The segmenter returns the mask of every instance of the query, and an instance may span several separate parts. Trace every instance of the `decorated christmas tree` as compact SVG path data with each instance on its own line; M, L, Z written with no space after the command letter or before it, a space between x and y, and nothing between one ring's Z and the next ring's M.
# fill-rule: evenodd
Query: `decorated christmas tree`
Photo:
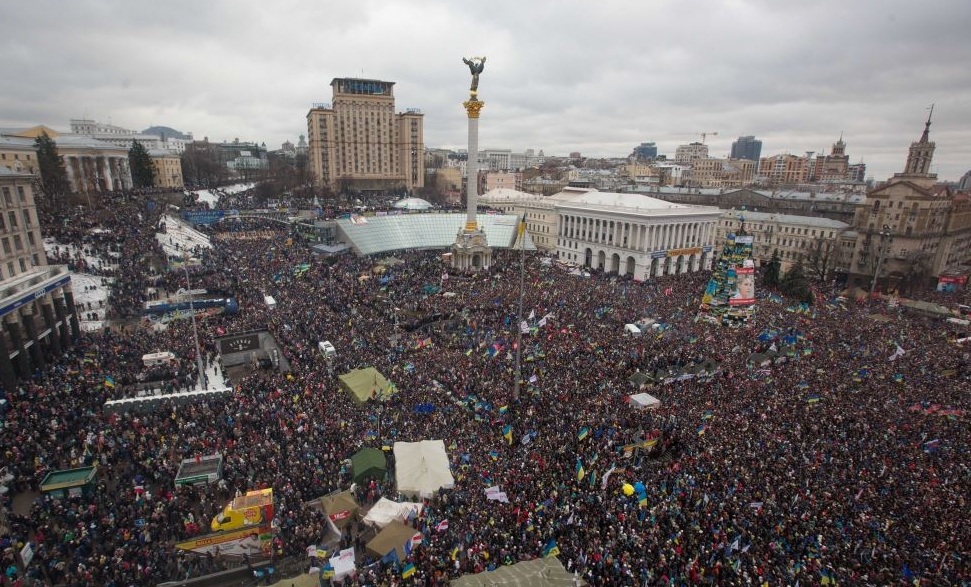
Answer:
M744 322L749 318L755 304L755 286L754 263L752 259L753 237L745 232L743 217L738 233L728 235L719 257L715 262L711 278L707 284L701 300L699 317L714 322L729 324Z

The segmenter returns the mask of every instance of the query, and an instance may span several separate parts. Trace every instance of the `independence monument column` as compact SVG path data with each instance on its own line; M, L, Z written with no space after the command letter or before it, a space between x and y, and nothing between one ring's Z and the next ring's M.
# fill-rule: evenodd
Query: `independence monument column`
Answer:
M483 70L486 57L462 59L469 68L472 75L469 100L463 102L468 118L468 138L467 185L467 213L465 225L458 232L455 244L451 247L453 268L463 270L487 269L491 264L491 249L488 245L486 235L477 222L478 168L478 125L479 115L484 103L477 98L477 90L479 77Z

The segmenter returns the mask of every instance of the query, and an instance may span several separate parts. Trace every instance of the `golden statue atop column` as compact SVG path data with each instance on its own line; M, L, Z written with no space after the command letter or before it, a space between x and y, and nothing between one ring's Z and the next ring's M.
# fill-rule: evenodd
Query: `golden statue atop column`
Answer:
M466 178L467 216L465 225L457 234L456 242L452 247L452 268L466 270L475 270L489 267L491 263L491 254L486 235L477 222L478 170L478 121L484 102L478 99L478 86L480 76L484 69L485 57L463 58L463 63L468 66L472 76L469 99L463 103L468 119L468 156Z

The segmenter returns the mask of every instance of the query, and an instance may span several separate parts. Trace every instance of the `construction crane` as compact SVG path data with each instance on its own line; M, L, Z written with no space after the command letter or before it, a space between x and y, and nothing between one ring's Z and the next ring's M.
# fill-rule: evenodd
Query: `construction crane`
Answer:
M705 145L705 141L708 136L716 136L720 133L716 132L700 132L702 133L697 133L701 138L701 143Z

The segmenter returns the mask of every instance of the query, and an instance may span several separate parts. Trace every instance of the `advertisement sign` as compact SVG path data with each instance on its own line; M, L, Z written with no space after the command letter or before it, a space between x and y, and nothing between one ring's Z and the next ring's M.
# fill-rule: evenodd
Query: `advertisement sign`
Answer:
M698 247L692 248L674 249L667 251L667 257L674 257L683 255L685 256L689 256L693 254L701 254L702 249Z
M208 553L240 556L247 555L252 558L259 557L269 557L271 553L272 526L268 523L260 526L244 528L205 535L175 545L177 549L204 554Z

